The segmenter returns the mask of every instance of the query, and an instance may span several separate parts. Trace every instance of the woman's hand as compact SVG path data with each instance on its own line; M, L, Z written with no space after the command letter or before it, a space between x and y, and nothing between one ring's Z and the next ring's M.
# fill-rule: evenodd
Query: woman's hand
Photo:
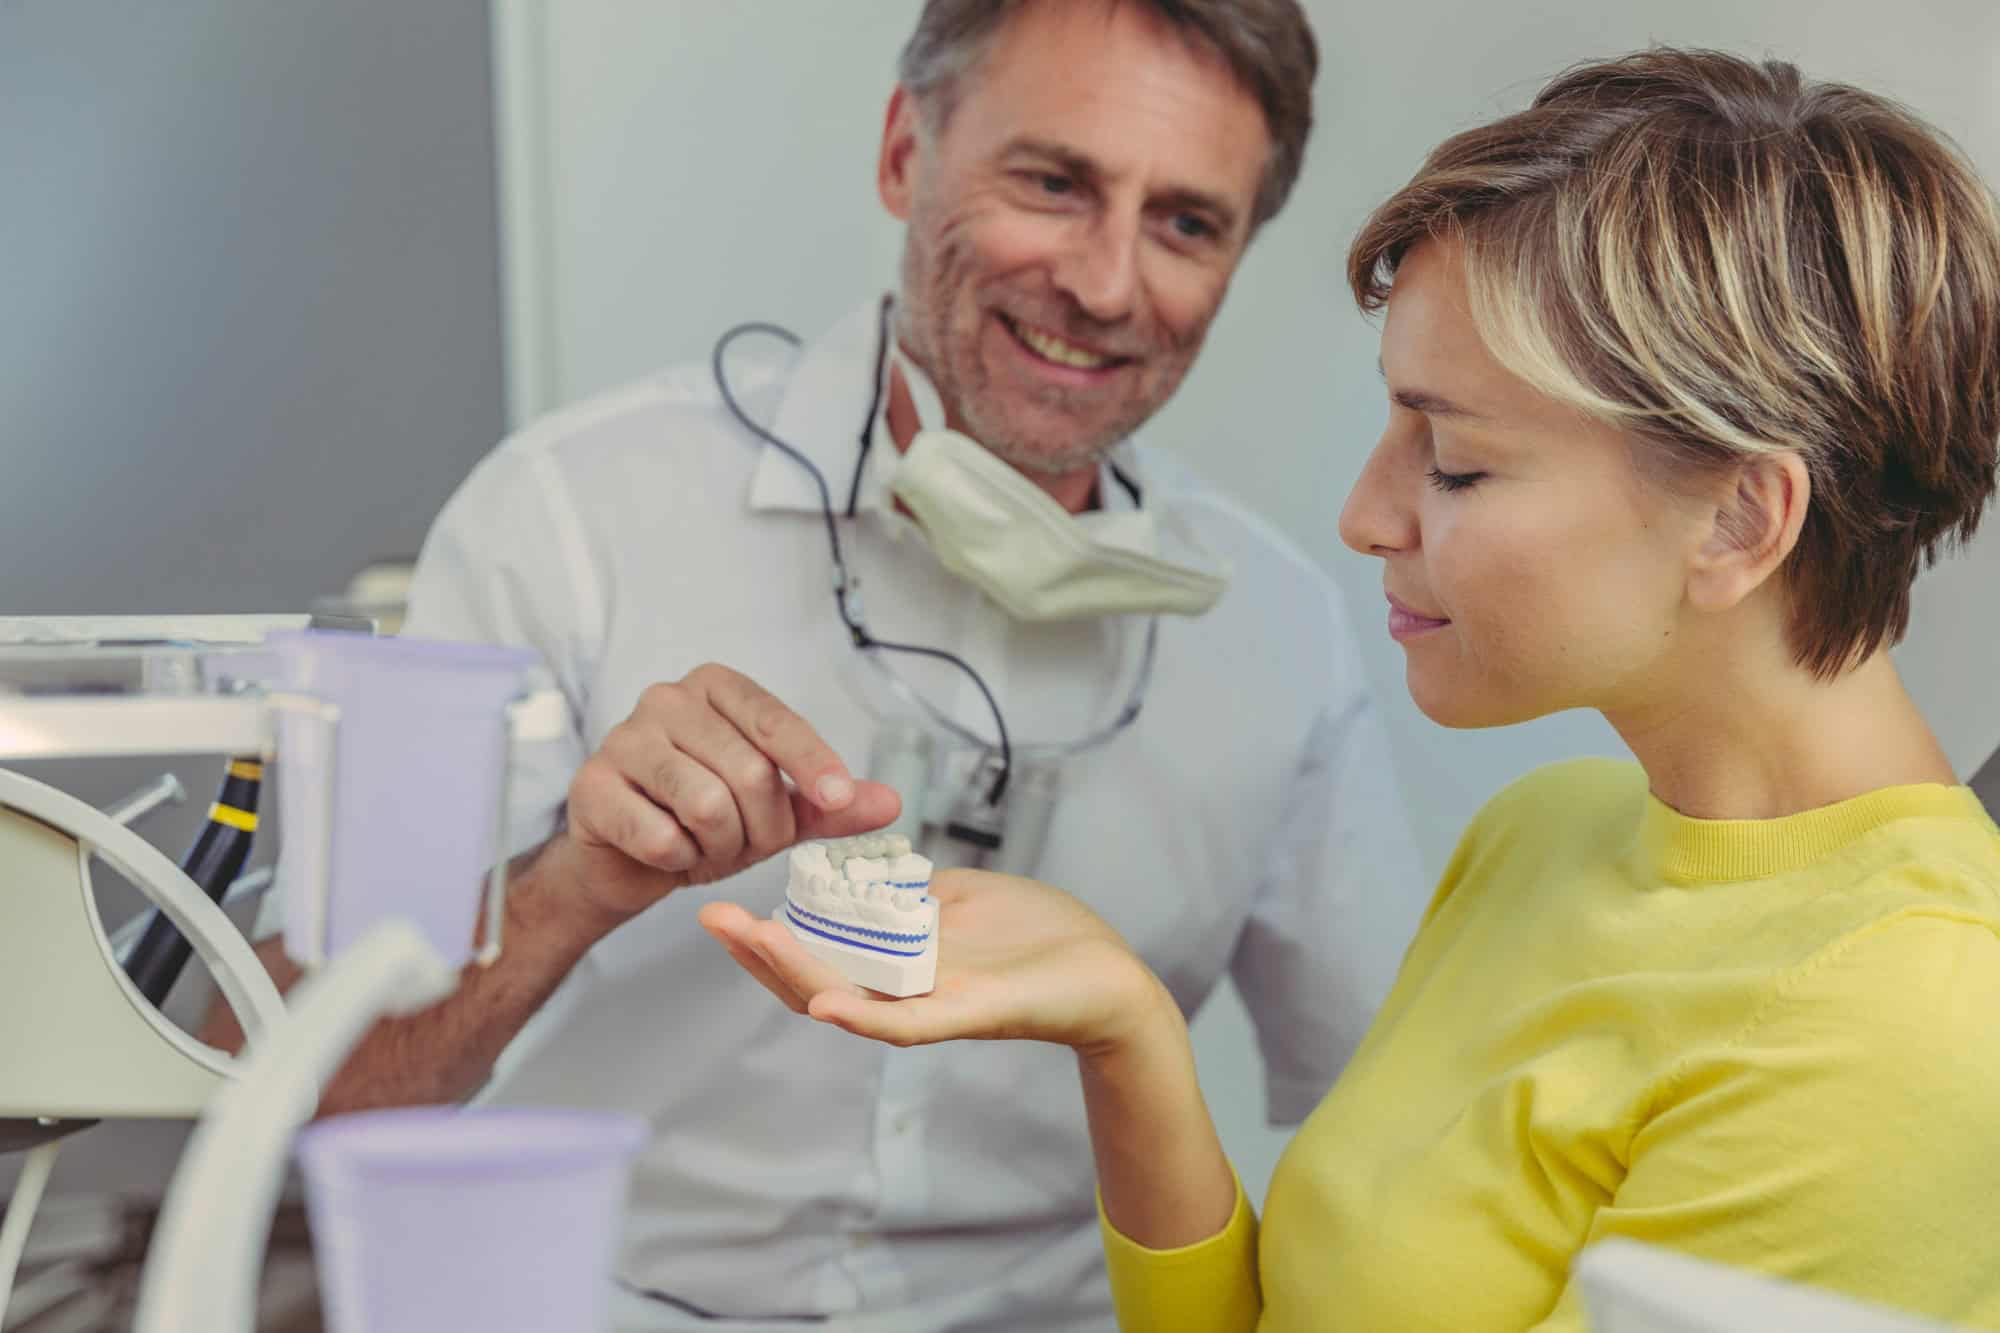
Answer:
M1202 1100L1183 1016L1165 988L1115 931L1073 897L1040 882L983 872L947 871L935 876L930 892L941 902L938 974L932 994L889 999L855 986L800 945L785 926L724 902L705 905L698 918L744 968L794 1010L863 1036L903 1046L965 1038L1041 1040L1076 1048L1104 1208L1116 1229L1142 1245L1173 1249L1220 1233L1235 1213L1238 1186Z
M781 923L754 917L734 903L712 903L700 910L699 919L743 967L790 1008L859 1035L905 1047L954 1039L1031 1039L1069 1045L1088 1055L1118 1050L1168 1016L1177 1025L1180 1013L1164 988L1118 934L1077 899L1048 885L1012 876L963 870L938 872L930 889L941 905L938 973L933 993L894 1000L854 985L799 944Z

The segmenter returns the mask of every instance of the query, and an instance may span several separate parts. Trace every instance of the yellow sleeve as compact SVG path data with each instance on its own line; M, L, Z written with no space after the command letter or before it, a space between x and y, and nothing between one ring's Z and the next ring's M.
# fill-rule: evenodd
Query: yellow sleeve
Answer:
M1262 1310L1257 1265L1257 1221L1238 1180L1234 1213L1224 1230L1203 1241L1170 1250L1149 1249L1125 1237L1110 1223L1099 1198L1099 1216L1115 1309L1121 1333L1248 1333L1256 1328Z
M1591 1224L1590 1243L1618 1235L1807 1284L1952 1324L2000 1330L2000 1229L1992 1225L2000 1182L2000 941L1989 923L1934 914L1893 917L1845 941L1798 970L1735 1040L1690 1057L1633 1138L1627 1175ZM1580 1333L1589 1327L1574 1281L1537 1333Z

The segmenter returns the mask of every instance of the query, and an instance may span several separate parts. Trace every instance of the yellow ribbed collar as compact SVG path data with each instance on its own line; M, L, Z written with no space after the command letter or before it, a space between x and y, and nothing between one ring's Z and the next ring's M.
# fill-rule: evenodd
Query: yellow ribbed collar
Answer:
M1884 788L1834 804L1774 819L1697 819L1682 815L1649 793L1638 837L1639 856L1665 881L1682 884L1731 882L1772 877L1818 862L1883 825L1907 818L1969 818L1995 828L1973 791L1963 786L1919 784Z

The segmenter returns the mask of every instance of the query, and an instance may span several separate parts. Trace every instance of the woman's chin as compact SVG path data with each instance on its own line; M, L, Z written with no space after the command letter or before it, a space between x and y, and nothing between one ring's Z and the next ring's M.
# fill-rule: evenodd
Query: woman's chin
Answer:
M1505 726L1532 720L1558 710L1532 706L1528 701L1493 689L1451 679L1434 670L1422 670L1412 661L1406 669L1406 682L1413 704L1432 722L1451 729L1483 729Z

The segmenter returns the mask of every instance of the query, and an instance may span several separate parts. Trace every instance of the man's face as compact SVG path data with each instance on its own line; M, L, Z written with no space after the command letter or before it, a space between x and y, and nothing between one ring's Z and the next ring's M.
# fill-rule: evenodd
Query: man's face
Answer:
M878 180L886 206L907 224L898 338L935 380L953 425L1026 472L1057 476L1089 466L1166 403L1193 362L1250 236L1252 208L1271 146L1262 110L1217 54L1196 48L1137 5L1043 0L1018 12L958 84L956 103L934 134L904 91L891 102Z

